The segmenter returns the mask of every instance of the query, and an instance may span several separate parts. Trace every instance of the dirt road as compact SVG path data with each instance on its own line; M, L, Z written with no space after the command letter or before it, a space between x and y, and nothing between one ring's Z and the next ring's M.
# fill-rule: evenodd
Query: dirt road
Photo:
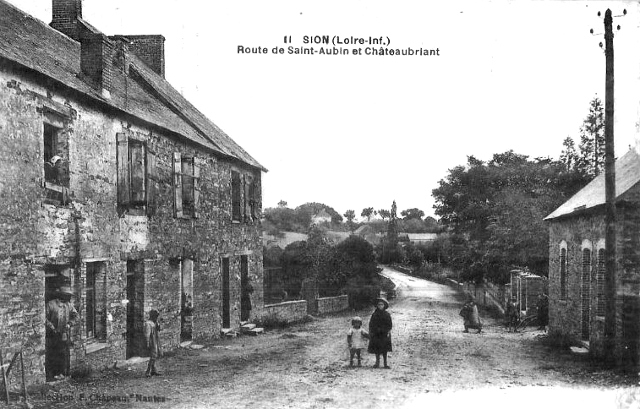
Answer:
M636 398L633 380L600 369L586 358L544 346L543 332L530 329L519 334L507 333L501 323L484 315L485 328L481 334L463 333L459 313L462 298L456 290L385 269L384 273L398 284L398 297L392 301L389 311L393 320L393 351L390 355L390 370L372 368L373 356L365 354L363 368L349 368L346 335L352 314L362 315L366 329L372 309L317 319L309 323L267 333L257 337L244 336L231 340L215 340L198 350L182 349L160 361L163 377L144 378L142 365L129 370L111 370L83 380L65 381L51 386L32 399L36 407L61 407L70 408L90 406L176 408L346 408L461 407L468 405L503 407L539 407L565 404L603 408L640 405L640 392ZM141 401L154 396L166 401L152 403ZM65 403L55 402L65 396L69 397ZM127 402L112 402L120 397Z

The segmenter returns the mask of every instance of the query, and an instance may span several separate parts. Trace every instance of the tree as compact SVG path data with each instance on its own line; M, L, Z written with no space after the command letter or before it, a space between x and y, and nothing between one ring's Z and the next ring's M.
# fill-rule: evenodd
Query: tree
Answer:
M591 176L597 176L604 168L605 144L604 135L604 115L603 104L597 96L590 102L589 113L583 122L580 131L580 146L579 144L580 155L577 162L578 168L583 174Z
M371 217L376 214L375 209L374 211L373 207L369 207L362 210L361 215L362 217L366 217L368 222L369 220L370 222Z
M344 216L347 220L347 224L349 228L350 232L354 230L354 220L356 216L354 210L347 210L344 215Z
M390 211L386 209L380 209L377 211L379 216L384 220L390 218Z
M406 209L401 212L401 216L403 216L404 220L415 219L422 220L422 218L425 214L424 211L420 210L416 208L412 208L410 209Z
M548 227L543 223L543 218L574 194L579 187L575 173L567 172L563 163L541 158L530 160L526 156L509 151L501 154L495 154L487 164L469 156L467 166L459 166L449 170L447 177L439 182L439 187L432 191L436 202L434 209L442 224L451 231L449 263L460 270L464 278L478 280L486 277L502 283L508 278L508 271L514 266L529 266L534 272L546 274L548 266Z
M571 137L567 137L563 142L563 149L560 155L560 161L564 166L566 171L574 171L577 169L579 157L576 150L574 141Z
M280 208L286 208L288 205L289 204L285 201L284 200L280 200L277 205Z

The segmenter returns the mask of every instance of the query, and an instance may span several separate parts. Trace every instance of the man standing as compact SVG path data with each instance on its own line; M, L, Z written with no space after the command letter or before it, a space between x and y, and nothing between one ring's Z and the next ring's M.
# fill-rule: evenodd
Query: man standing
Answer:
M156 309L149 311L149 319L144 324L144 330L145 344L149 357L148 366L146 372L146 377L162 375L156 369L155 363L158 358L162 356L162 351L160 343L159 333L160 329L158 321L159 313Z
M46 366L46 374L47 380L51 380L69 375L70 364L71 326L75 323L78 313L70 301L74 294L68 286L62 286L54 293L54 298L46 304Z
M537 308L537 313L538 321L539 325L538 330L546 330L548 323L549 318L548 317L548 308L549 303L548 296L542 292L538 297Z

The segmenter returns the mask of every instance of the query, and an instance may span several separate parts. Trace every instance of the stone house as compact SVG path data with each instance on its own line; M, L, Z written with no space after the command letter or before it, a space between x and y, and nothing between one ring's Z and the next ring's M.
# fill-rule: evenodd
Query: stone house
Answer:
M594 356L603 356L605 304L605 191L604 174L601 174L585 187L545 218L549 223L549 332L582 341ZM631 150L615 162L616 210L617 214L616 233L616 258L617 262L616 277L616 357L637 367L640 341L640 272L638 265L640 249L640 157L636 150Z
M259 222L261 209L261 173L267 170L177 92L164 78L164 37L160 35L138 36L107 36L82 19L82 0L53 0L53 19L49 26L0 0L0 129L2 160L0 227L0 349L5 361L18 351L23 350L27 383L43 382L48 353L45 347L45 304L59 286L70 286L74 294L73 303L80 316L71 330L70 370L100 368L141 354L141 327L150 309L158 309L163 320L161 335L165 348L175 347L182 341L207 336L218 336L223 328L233 328L262 311L262 247ZM250 299L254 310L249 310L240 293L250 281L254 289ZM189 301L194 309L184 308Z

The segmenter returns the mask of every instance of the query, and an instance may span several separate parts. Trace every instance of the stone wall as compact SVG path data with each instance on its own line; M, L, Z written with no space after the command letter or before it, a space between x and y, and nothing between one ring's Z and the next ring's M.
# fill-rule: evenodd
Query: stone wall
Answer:
M299 321L303 319L307 316L307 300L300 300L296 301L290 301L276 304L264 305L262 320L268 320L273 319L290 323Z
M317 298L317 308L318 314L328 314L341 311L347 310L349 307L349 300L348 295L340 295L342 296Z

